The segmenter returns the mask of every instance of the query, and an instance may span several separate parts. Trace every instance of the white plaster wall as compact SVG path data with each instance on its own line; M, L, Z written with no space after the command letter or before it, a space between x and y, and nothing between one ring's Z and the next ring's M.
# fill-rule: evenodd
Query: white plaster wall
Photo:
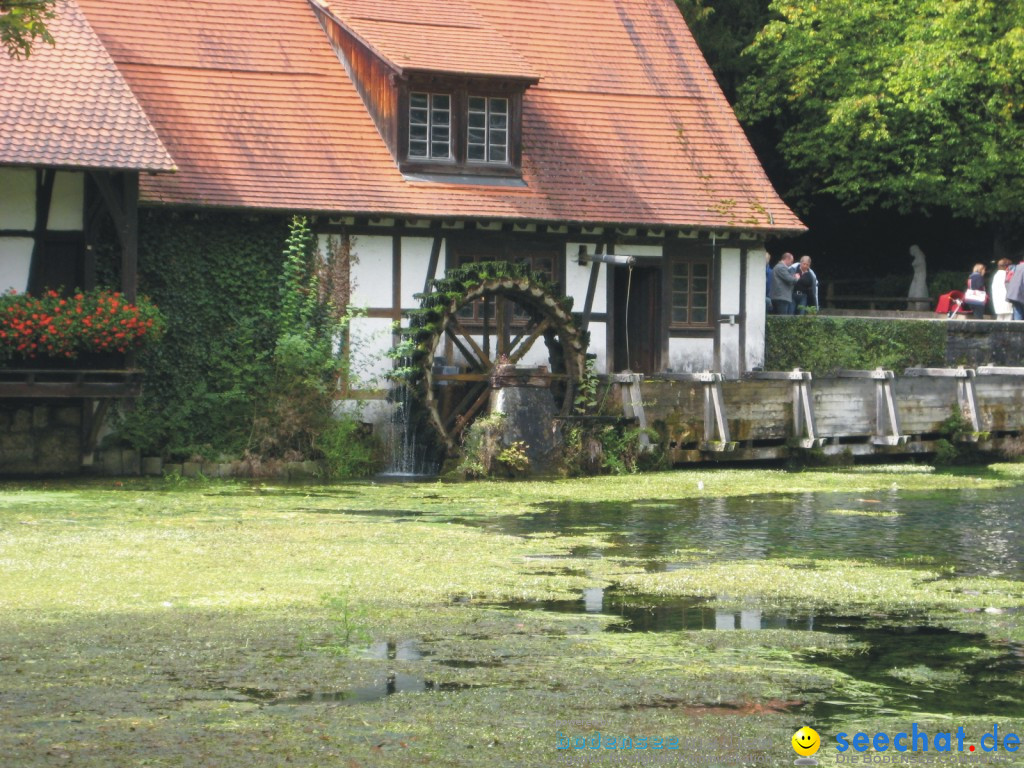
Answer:
M720 315L738 315L740 311L740 297L742 289L741 280L741 250L736 248L722 248L720 255Z
M31 169L0 167L0 229L33 230L35 225L35 171Z
M587 352L596 356L595 362L597 373L608 373L607 338L607 324L603 322L596 322L592 321L589 326L590 342Z
M385 318L354 317L350 323L350 347L352 351L350 358L351 371L353 376L353 385L361 389L368 389L386 387L388 383L384 378L385 374L392 369L392 359L386 355L392 346L392 320Z
M747 252L747 270L748 280L746 288L745 343L746 358L745 363L746 372L764 365L765 325L765 280L764 276L765 252L759 249L754 249Z
M27 289L31 259L34 242L32 238L0 238L0 293L6 292L12 288L17 292L22 293Z
M700 339L672 338L669 342L669 366L674 372L693 373L708 370L713 370L714 362L714 344L713 339Z
M740 324L738 320L733 326L728 323L719 323L720 343L720 356L721 372L728 378L738 378L740 374L740 347L739 343L740 329Z
M573 309L578 312L582 312L584 308L586 299L592 265L586 264L581 266L578 262L579 243L569 243L566 247L566 271L564 284L566 293L574 298ZM607 272L609 265L601 264L592 311L596 313L602 313L607 311ZM588 250L593 253L594 245L588 244Z
M433 238L421 237L403 237L401 245L401 308L406 309L418 307L420 303L413 297L417 293L422 293L427 276L433 242ZM442 270L446 260L446 241L442 246L438 262L438 271Z
M361 235L354 239L352 252L355 257L351 266L352 304L358 307L373 308L391 308L393 291L393 249L391 236Z
M48 222L48 229L52 231L82 231L83 227L84 203L84 174L79 172L59 172L56 174Z

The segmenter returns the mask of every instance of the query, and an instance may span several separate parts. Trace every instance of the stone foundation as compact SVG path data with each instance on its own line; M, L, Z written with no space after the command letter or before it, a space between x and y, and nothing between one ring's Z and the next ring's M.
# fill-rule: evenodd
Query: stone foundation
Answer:
M82 406L64 401L54 403L36 402L0 403L0 475L58 475L79 473L81 468L82 420Z

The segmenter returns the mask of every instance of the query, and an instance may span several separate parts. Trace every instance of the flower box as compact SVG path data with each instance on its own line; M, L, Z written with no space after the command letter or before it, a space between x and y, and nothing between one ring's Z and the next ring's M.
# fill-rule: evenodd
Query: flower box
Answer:
M120 293L101 289L65 296L56 291L49 291L40 296L10 293L0 297L0 362L7 368L57 368L123 369L126 365L125 356L159 339L164 330L165 323L158 309L144 297L133 303L125 301Z

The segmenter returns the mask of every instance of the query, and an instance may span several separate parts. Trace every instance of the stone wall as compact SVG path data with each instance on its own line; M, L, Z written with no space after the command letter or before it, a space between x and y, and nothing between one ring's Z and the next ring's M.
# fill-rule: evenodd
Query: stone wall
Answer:
M81 466L82 422L82 405L65 401L56 402L38 401L0 401L0 475L53 475L79 473Z
M1024 322L1005 322L982 320L949 320L947 324L947 345L946 360L948 365L972 367L989 364L1000 366L1024 366Z

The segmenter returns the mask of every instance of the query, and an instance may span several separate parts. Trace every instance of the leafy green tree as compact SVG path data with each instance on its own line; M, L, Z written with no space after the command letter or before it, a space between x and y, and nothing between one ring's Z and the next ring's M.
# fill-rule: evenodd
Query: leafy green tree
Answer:
M772 0L773 17L749 49L756 67L741 88L739 107L741 120L779 131L779 148L792 174L791 199L805 206L820 194L832 195L852 211L886 207L904 213L947 209L959 217L1011 226L1024 218L1024 8L1024 3L1001 0Z
M739 86L745 80L751 69L753 62L742 54L743 50L751 44L757 34L769 20L769 0L675 0L715 76L730 103L735 103Z
M54 17L54 0L0 0L0 43L10 57L21 59L29 56L33 45L38 42L54 45L54 40L47 29L46 22Z

